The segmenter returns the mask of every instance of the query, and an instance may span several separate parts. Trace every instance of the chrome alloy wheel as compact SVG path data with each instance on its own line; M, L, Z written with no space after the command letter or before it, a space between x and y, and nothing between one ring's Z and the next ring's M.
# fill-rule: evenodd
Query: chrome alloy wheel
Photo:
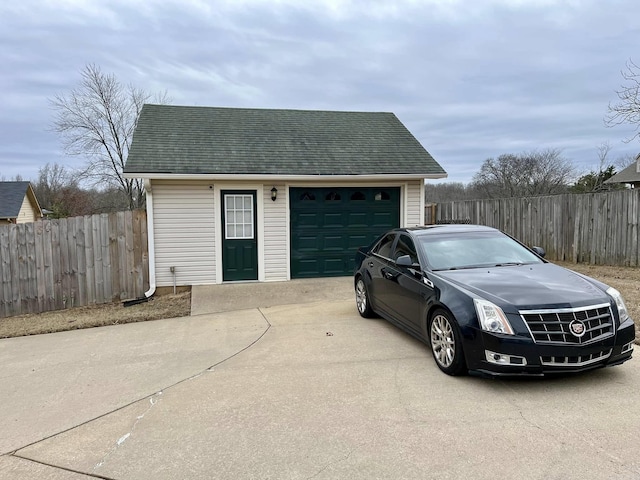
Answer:
M436 315L431 322L430 337L431 335L431 345L436 361L443 367L447 368L451 366L455 358L456 348L454 332L449 320L443 315Z
M357 280L355 291L356 289L356 301L358 310L361 315L367 311L368 304L366 288L363 280L361 278Z

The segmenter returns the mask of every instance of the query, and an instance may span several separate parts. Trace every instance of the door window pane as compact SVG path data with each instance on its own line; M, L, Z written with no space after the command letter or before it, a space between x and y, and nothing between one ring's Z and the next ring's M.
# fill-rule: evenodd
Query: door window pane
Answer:
M396 260L401 256L405 255L409 255L413 263L418 263L418 259L415 246L413 240L407 235L402 234L399 238L395 248L393 259Z
M225 221L225 239L254 239L254 226L253 195L249 194L242 195L242 194L235 195L234 194L224 195Z
M373 252L383 257L387 258L391 258L391 249L393 242L395 238L395 234L388 234L382 239L374 249Z

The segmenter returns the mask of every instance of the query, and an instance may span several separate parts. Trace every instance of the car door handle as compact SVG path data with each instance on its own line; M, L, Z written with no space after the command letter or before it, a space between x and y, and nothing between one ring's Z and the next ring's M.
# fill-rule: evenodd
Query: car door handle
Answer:
M395 278L397 276L395 273L385 269L383 269L382 272L385 278L390 279L390 280Z
M372 268L374 267L374 263L373 262L369 262L368 265L371 269Z

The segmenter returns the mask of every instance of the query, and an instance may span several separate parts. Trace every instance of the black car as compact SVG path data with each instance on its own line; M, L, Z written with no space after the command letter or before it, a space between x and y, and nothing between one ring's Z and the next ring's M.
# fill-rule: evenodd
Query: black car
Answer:
M631 358L635 334L635 326L618 291L594 279L560 267L543 259L544 251L537 247L529 248L496 229L473 225L436 225L432 226L395 229L379 237L371 246L360 248L357 254L354 282L358 312L365 318L378 314L430 346L437 365L445 374L458 375L468 372L495 375L542 375L550 373L574 372L620 364Z

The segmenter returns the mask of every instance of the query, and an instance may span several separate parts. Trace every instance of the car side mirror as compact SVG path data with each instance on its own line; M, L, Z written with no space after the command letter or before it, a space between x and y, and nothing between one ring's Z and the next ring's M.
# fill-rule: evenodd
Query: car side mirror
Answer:
M402 255L396 259L396 265L400 267L413 268L417 268L419 269L420 267L418 263L414 263L410 256L411 255Z
M544 258L546 254L545 250L541 247L535 246L534 245L531 249L534 253L538 255L539 257Z

